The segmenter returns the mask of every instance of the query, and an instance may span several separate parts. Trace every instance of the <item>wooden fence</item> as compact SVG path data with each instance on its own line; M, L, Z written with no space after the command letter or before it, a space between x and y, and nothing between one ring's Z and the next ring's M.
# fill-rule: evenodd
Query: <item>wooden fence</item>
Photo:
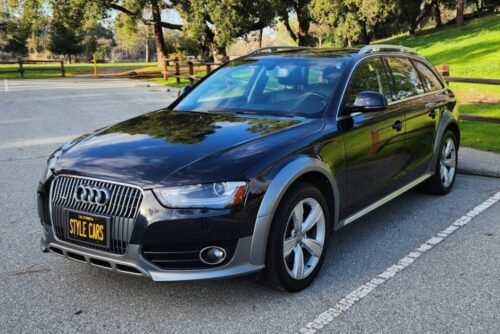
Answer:
M450 66L447 64L442 64L437 66L437 69L447 84L451 82L460 83L475 84L496 85L500 85L500 79L471 78L458 77L454 77L450 76ZM491 117L481 116L469 114L461 114L460 118L464 120L485 122L492 123L496 123L500 124L500 118L495 117Z
M208 75L212 70L224 64L222 63L199 62L189 61L181 61L178 59L173 60L166 60L164 66L165 68L162 72L163 77L166 81L170 77L174 77L179 85L182 79L188 80L190 85L193 85L197 81L203 78L195 75L195 67L203 67ZM181 67L187 67L187 74L182 74Z
M35 64L39 64L56 63L60 65L54 68L46 67L38 67L32 70L41 71L60 71L62 77L65 77L64 61L56 60L26 60L20 59L15 62L0 62L0 65L10 65L17 64L18 66L17 70L5 71L0 71L0 73L19 73L21 78L24 78L24 73L32 69L27 68L23 65Z
M443 77L447 84L448 83L452 82L461 83L473 83L477 84L496 85L500 85L500 79L494 79L474 78L452 77L450 75L450 66L447 64L442 64L437 66L438 71Z

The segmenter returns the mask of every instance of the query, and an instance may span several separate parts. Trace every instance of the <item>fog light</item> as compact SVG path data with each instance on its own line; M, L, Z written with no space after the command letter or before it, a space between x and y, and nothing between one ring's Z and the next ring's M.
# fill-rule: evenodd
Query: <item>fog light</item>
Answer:
M204 248L200 253L200 260L206 264L210 265L214 265L218 264L222 262L226 259L226 252L223 248L215 246L211 246Z

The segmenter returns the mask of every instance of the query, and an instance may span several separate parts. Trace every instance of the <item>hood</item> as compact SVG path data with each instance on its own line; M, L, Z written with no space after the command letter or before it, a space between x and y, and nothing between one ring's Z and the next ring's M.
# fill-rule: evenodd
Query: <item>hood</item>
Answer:
M112 180L138 185L145 188L158 186L188 184L204 182L227 181L237 177L254 162L289 142L311 134L320 127L321 121L308 119L214 114L170 111L166 109L150 113L122 122L73 142L73 145L67 145L58 159L54 170L57 174L68 173Z

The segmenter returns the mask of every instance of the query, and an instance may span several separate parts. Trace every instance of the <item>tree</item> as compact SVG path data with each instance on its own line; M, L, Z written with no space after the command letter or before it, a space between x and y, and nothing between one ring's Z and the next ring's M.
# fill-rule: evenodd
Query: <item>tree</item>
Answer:
M51 0L52 14L50 40L48 48L52 53L57 54L67 55L69 63L73 62L71 56L81 54L84 50L85 24L86 24L84 12L82 4L82 0L69 1L63 0Z
M95 56L97 60L103 60L110 57L111 52L112 48L115 44L113 32L109 29L105 27L100 23L97 23L94 28L87 30L83 41L83 45L84 51L86 58L90 60Z
M20 16L10 14L17 9L20 4L15 0L11 0L3 3L0 13L0 51L19 57L23 57L28 54L27 41L30 35L31 27L38 28L39 24L37 18L40 15L39 0L23 0L23 6L26 8L25 13L27 14Z
M313 0L310 7L311 15L315 22L329 26L331 28L338 39L344 39L343 44L351 46L353 42L358 42L364 44L368 44L374 38L377 28L386 21L389 16L395 12L396 8L396 3L392 1L362 0Z
M130 16L120 13L115 18L113 25L115 32L115 39L124 47L131 50L136 51L141 48L144 50L144 54L145 62L151 62L151 51L150 53L151 46L154 42L154 41L151 25L146 25L139 21L132 19Z
M68 61L71 65L72 61L72 55L77 55L83 52L84 48L82 44L83 42L83 36L76 31L70 28L59 22L53 22L52 27L51 36L48 48L52 53L57 54L68 55Z
M399 15L400 19L408 25L408 31L410 36L414 36L416 34L416 30L418 26L423 19L424 18L422 8L422 0L399 0L399 8L400 10Z
M463 26L464 24L464 12L465 0L457 0L456 3L456 25L459 26Z
M183 29L189 39L198 41L200 52L204 59L208 59L209 50L213 56L226 54L226 47L230 44L237 38L247 36L251 31L260 30L273 23L275 15L275 11L269 1L265 0L228 0L224 1L216 0L184 0L180 1L174 1L176 8L181 15L185 23Z
M299 46L308 46L314 43L310 33L310 28L312 20L310 9L310 4L312 0L281 0L276 2L277 14L281 21L282 21L290 36ZM293 29L289 19L295 17L297 21L297 29Z

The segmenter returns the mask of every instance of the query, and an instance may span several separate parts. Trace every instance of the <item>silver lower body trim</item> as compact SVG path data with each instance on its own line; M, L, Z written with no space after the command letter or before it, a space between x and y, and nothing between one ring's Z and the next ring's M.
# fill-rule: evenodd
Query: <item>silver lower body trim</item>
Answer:
M249 262L252 236L239 239L233 258L226 264L220 267L204 269L164 270L159 268L144 258L141 253L141 245L130 244L126 253L122 255L109 254L64 242L56 239L53 234L52 229L46 229L41 241L41 247L44 252L50 252L78 262L93 266L110 270L116 272L147 277L157 282L202 280L240 276L261 271L265 265L254 265Z
M351 215L344 219L339 222L339 228L347 225L362 217L372 211L397 197L421 183L431 177L434 173L426 173L408 184L393 192L363 209Z

